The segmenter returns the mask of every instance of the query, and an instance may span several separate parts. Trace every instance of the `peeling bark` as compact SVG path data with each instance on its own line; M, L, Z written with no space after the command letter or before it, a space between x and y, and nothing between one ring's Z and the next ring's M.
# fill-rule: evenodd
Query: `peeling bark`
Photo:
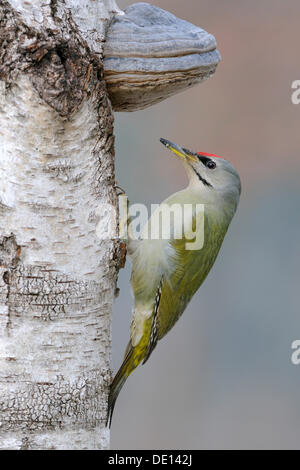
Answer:
M107 24L118 9L113 1L73 0L11 0L1 2L0 9L0 292L0 449L103 449L108 447L109 434L105 427L108 387L110 380L110 317L116 285L117 273L124 256L118 242L111 240L101 241L96 234L99 217L97 210L101 203L118 204L115 190L113 116L104 81L101 55Z

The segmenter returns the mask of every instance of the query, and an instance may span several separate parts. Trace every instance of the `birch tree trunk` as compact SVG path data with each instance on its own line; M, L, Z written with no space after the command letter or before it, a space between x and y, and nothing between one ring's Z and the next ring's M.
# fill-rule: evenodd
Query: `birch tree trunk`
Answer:
M118 9L114 1L74 0L0 0L0 129L1 148L0 163L0 449L104 449L108 447L109 433L105 426L108 387L110 380L110 317L118 270L122 256L117 242L109 240L101 241L96 233L99 217L97 210L100 203L116 204L114 165L113 115L103 78L102 51L106 27Z

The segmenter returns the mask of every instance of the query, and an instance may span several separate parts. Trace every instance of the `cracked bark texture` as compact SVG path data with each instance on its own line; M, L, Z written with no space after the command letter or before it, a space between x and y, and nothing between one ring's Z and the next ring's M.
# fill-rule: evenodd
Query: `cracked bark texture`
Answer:
M121 13L113 0L2 0L0 4L0 449L106 449L109 444L109 433L105 426L108 386L110 379L110 318L118 269L122 262L122 251L115 240L101 241L96 234L99 217L98 208L100 203L116 204L114 164L113 116L103 77L102 52L106 29L114 14Z

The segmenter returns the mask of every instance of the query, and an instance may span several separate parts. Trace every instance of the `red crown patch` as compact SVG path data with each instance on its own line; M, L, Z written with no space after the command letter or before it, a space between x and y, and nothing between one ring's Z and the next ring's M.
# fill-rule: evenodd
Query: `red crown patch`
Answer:
M221 156L214 154L203 152L197 152L197 154L204 156L211 157L222 158Z

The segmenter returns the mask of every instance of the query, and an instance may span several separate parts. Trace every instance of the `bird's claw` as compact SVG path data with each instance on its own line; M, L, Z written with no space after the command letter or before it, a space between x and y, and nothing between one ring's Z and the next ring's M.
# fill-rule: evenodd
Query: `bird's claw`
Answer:
M115 187L117 192L117 195L118 197L122 195L126 195L125 189L124 191L120 186L116 185Z

